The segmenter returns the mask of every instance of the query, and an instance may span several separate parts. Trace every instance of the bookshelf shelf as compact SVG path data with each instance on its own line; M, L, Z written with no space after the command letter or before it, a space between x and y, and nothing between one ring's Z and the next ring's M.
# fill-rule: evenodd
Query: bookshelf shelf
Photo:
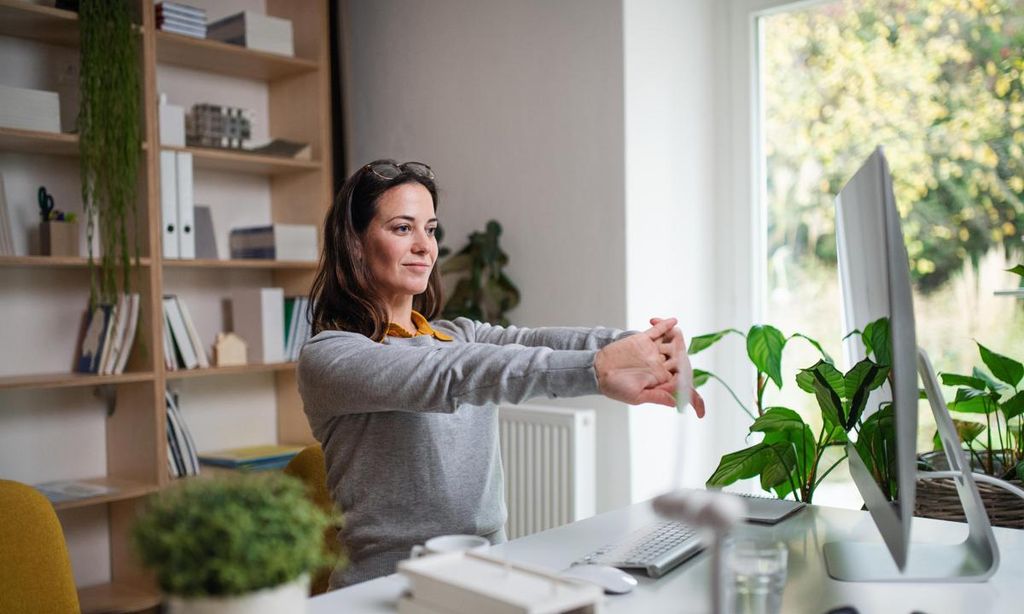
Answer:
M159 592L155 590L151 591L121 583L106 583L80 588L78 594L81 610L83 614L119 612L133 612L154 608L160 604L162 598Z
M102 495L58 503L54 504L54 509L58 511L73 509L139 498L158 491L159 487L155 484L149 484L117 478L105 477L81 480L80 481L85 483L116 488L116 492Z
M291 173L297 173L320 170L322 166L319 161L301 160L279 157L236 152L228 150L196 147L164 147L165 150L179 151L193 153L194 167L216 170L223 170L235 172L266 175L277 175Z
M45 389L124 384L151 381L155 378L153 372L134 372L115 375L99 375L72 373L58 373L6 376L0 376L0 390L29 389Z
M84 257L36 256L0 256L0 268L26 268L30 267L47 268L86 268L88 265L88 259ZM147 257L139 259L138 266L147 267L151 265L151 259Z
M204 369L198 369L167 371L166 380L173 380L224 375L233 375L285 371L294 371L297 367L298 362L283 362L285 363L253 364L237 366L215 367Z
M207 72L257 80L272 81L282 78L316 71L318 66L317 62L309 60L253 50L217 41L194 38L169 32L157 31L155 36L157 45L157 59L159 63L179 66Z
M78 138L77 134L45 132L4 127L0 127L0 151L16 151L22 153L29 153L68 156L75 156L79 155Z
M61 46L77 46L79 42L78 16L74 12L30 3L23 0L0 0L0 35L26 39Z
M192 260L163 260L163 267L198 269L246 269L269 270L315 270L318 262L300 261L283 261L267 259L230 259L224 260L202 259Z

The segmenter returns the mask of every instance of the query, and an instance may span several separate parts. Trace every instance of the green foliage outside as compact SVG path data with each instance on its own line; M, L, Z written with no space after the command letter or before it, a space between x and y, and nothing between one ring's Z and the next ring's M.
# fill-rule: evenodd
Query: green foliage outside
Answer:
M499 242L502 229L498 222L492 220L487 223L485 231L469 234L469 244L441 265L442 274L455 276L458 280L443 309L443 317L450 320L462 317L504 326L510 324L506 314L520 302L519 290L502 270L508 264L508 256L501 248ZM446 255L446 249L438 255Z
M889 474L891 445L886 444L893 436L891 408L886 404L864 419L869 393L881 386L889 375L890 352L887 320L881 319L852 334L858 334L870 355L844 374L835 367L832 359L817 341L799 333L787 336L771 325L755 325L745 334L732 328L694 337L690 342L689 355L699 353L731 334L745 337L748 357L756 370L755 414L743 404L727 384L711 372L694 369L694 385L699 388L713 378L721 383L753 421L748 434L762 433L762 440L744 449L724 455L717 469L707 480L707 486L722 487L743 479L759 477L762 489L782 498L792 495L795 500L812 502L815 490L846 458L845 449L837 460L827 461L825 454L830 447L845 448L851 432L857 434L855 447L885 491L895 497L894 485ZM799 371L795 379L797 386L816 400L821 416L821 426L817 435L797 412L785 406L765 407L764 394L770 382L778 389L783 388L782 359L785 347L792 339L803 339L818 351L820 358L814 365Z
M155 570L159 585L165 593L183 597L234 596L283 584L337 562L326 549L322 532L336 520L316 506L306 494L304 485L297 479L275 473L246 475L228 479L189 479L153 498L133 529L134 543L143 563Z
M836 259L833 197L877 144L885 147L891 167L915 285L922 292L934 291L968 264L973 266L994 247L1011 254L1022 251L1021 228L1024 218L1024 5L1016 0L844 0L762 19L769 221L769 252L794 261L810 257L830 264Z

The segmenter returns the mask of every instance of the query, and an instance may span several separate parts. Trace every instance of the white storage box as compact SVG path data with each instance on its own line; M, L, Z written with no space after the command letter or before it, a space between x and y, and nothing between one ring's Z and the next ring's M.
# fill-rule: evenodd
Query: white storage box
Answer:
M250 11L244 11L209 24L207 28L207 38L244 46L251 49L290 56L294 56L293 30L291 21Z
M60 111L59 96L57 92L29 89L10 86L0 85L0 126L25 130L30 130L59 133L61 129L60 124Z

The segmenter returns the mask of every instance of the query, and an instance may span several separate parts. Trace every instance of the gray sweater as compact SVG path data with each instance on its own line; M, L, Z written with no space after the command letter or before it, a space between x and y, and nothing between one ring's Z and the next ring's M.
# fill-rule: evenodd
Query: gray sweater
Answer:
M332 589L394 572L396 562L407 557L411 546L437 535L456 533L483 535L495 543L503 541L506 512L498 436L497 403L518 403L533 397L579 396L598 393L593 363L596 350L628 333L605 328L501 328L458 317L454 322L436 321L433 328L454 338L450 343L426 335L409 338L388 337L382 344L354 332L324 331L312 338L302 350L298 370L298 386L314 436L323 446L327 467L328 490L344 514L344 528L340 536L350 561L331 576Z

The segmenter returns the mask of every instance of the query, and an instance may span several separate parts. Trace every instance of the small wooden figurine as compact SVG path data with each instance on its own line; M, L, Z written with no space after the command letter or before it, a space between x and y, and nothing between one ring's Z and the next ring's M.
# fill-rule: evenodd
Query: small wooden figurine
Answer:
M243 339L234 333L218 333L214 346L214 361L217 366L226 366L243 365L247 364L247 344Z

